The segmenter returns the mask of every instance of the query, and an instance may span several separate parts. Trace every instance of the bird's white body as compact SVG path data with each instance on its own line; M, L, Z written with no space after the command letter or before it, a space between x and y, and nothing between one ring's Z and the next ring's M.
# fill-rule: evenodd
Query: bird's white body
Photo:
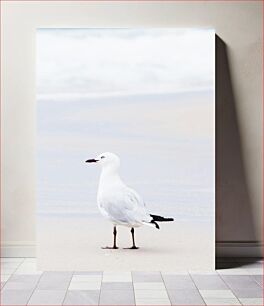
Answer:
M104 153L97 157L97 159L102 167L98 189L97 198L97 204L102 215L115 225L121 225L129 227L138 227L145 224L153 226L153 224L149 223L152 219L148 213L147 213L145 205L141 197L132 189L125 184L121 179L118 172L119 164L119 159L114 153Z
M103 216L113 223L113 231L114 239L112 247L105 247L102 249L118 249L116 241L117 233L117 225L127 226L127 227L131 228L133 246L129 249L138 249L135 243L134 228L143 225L148 225L159 229L159 226L157 222L163 222L174 221L174 218L165 218L158 215L148 214L144 203L141 197L132 189L125 184L120 178L119 173L120 160L118 156L109 152L101 154L94 159L89 159L85 162L92 163L96 163L100 165L102 169L98 188L97 201L99 209Z

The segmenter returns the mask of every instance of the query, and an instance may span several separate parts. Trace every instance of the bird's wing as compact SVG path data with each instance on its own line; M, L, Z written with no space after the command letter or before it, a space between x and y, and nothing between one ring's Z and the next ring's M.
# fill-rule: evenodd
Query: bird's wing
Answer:
M140 224L143 222L151 222L151 217L147 214L145 206L143 201L141 197L132 189L126 186L111 191L111 194L105 194L101 199L99 205L106 212L110 218L114 221L131 224Z

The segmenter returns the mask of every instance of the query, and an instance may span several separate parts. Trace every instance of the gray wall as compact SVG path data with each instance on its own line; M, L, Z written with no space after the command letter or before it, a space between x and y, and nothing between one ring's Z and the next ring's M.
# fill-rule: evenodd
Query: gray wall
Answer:
M231 255L259 255L262 238L262 2L252 1L245 2L240 1L160 2L115 2L111 3L83 2L6 1L1 3L2 11L2 149L3 158L2 177L3 182L2 195L3 199L2 228L3 255L34 255L35 231L35 107L35 27L210 27L215 28L217 35L216 48L217 69L216 78L216 107L217 135L216 148L217 188L216 192L217 208L216 222L217 228L218 254Z

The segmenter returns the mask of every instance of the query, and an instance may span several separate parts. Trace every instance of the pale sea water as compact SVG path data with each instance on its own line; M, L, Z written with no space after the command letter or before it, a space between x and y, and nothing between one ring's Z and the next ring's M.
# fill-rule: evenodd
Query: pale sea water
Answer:
M153 96L92 99L81 99L65 101L57 100L38 100L38 212L39 216L82 217L99 217L96 201L96 193L100 170L94 165L87 165L84 160L91 158L104 151L111 151L120 155L122 161L121 170L121 177L144 198L150 213L170 216L181 220L211 221L214 217L214 128L211 118L201 117L201 121L207 120L204 130L199 131L199 126L193 122L192 108L200 108L213 117L213 112L207 111L212 109L213 92L207 91ZM165 116L175 112L175 116ZM165 108L166 114L160 111Z

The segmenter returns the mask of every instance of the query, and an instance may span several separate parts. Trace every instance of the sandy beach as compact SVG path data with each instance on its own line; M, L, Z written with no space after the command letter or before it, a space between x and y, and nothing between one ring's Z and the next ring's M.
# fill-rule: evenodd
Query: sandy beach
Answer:
M130 229L125 227L118 227L118 235L117 242L119 250L107 250L100 248L103 246L112 246L112 226L108 221L101 218L89 218L81 217L77 218L39 217L38 222L38 241L41 241L37 251L38 267L41 270L70 270L81 271L93 270L116 271L135 271L139 270L150 271L177 271L186 269L191 270L214 270L214 231L210 232L212 225L205 222L176 221L171 223L162 223L159 230L146 226L136 229L136 243L140 248L137 250L127 250L122 248L131 246L131 238Z

